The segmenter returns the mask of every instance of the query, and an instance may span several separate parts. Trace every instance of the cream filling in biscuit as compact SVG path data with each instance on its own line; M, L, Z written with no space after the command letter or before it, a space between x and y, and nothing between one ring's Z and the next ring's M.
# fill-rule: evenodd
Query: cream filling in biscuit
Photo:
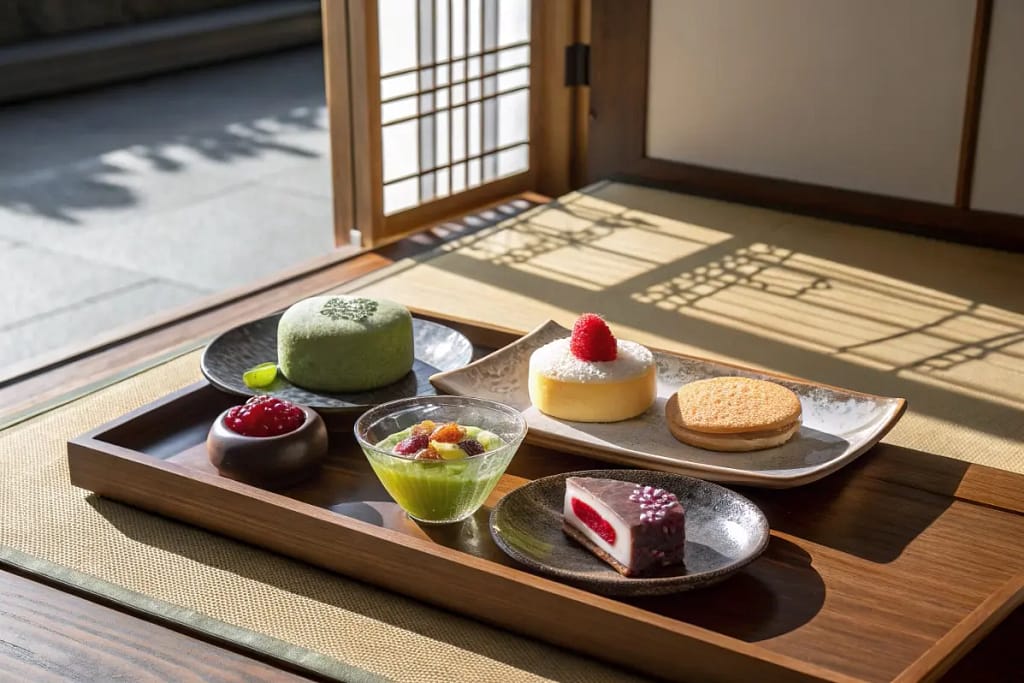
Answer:
M800 426L800 420L797 419L781 427L772 429L736 433L702 432L682 427L678 425L673 425L672 432L686 434L705 440L712 440L719 439L725 441L738 440L750 440L769 439L782 436Z

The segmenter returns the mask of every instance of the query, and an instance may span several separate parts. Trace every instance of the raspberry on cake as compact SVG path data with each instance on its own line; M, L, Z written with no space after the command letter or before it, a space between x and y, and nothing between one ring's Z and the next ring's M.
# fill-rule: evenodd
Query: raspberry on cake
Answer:
M587 313L579 317L574 325L570 342L570 350L573 355L582 360L591 361L614 361L617 356L617 342L604 320L595 314Z
M653 356L649 349L635 342L616 340L603 319L596 315L587 313L580 317L575 323L571 337L556 340L534 351L529 360L529 393L532 403L543 413L559 419L583 422L613 422L632 418L646 411L654 402L656 395L656 376Z
M682 563L685 543L685 513L676 496L662 489L618 480L583 477L568 477L566 481L563 530L571 537L625 576L637 576L666 565Z

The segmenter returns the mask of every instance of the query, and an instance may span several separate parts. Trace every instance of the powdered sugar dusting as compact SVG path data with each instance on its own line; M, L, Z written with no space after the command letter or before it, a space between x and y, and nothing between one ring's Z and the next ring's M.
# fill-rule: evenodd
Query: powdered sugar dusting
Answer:
M668 511L680 505L678 499L673 493L647 485L642 486L637 484L630 496L629 500L640 505L640 522L646 524L660 523L664 521ZM668 525L664 525L666 534L669 530Z
M607 383L631 379L643 374L654 364L654 357L650 350L640 344L631 341L617 340L617 360L593 362L578 359L570 352L570 340L566 337L548 343L532 353L529 363L530 370L557 380L590 383Z

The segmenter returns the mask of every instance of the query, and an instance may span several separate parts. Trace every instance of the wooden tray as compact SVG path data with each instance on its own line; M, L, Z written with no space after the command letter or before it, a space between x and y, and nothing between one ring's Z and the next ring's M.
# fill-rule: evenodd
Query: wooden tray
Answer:
M533 445L524 445L482 511L461 525L423 528L407 519L383 491L349 433L333 432L330 463L319 480L282 493L273 493L219 477L206 461L204 438L217 413L238 401L200 382L68 442L71 482L97 493L280 552L433 604L659 677L689 680L906 681L936 678L1024 600L1024 477L881 443L838 474L795 490L741 490L764 510L774 531L767 552L735 577L713 588L657 599L613 600L564 585L521 569L495 547L487 531L488 510L503 494L541 475L609 465ZM516 333L454 322L477 345L492 349L515 340Z

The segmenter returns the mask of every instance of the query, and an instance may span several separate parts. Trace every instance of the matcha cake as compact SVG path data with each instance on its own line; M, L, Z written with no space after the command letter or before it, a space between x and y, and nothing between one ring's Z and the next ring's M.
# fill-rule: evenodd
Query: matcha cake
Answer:
M283 314L278 327L278 363L281 371L291 383L308 389L341 392L363 391L386 385L396 381L410 371L414 360L412 320L409 310L395 302L343 295L309 297L293 305Z

